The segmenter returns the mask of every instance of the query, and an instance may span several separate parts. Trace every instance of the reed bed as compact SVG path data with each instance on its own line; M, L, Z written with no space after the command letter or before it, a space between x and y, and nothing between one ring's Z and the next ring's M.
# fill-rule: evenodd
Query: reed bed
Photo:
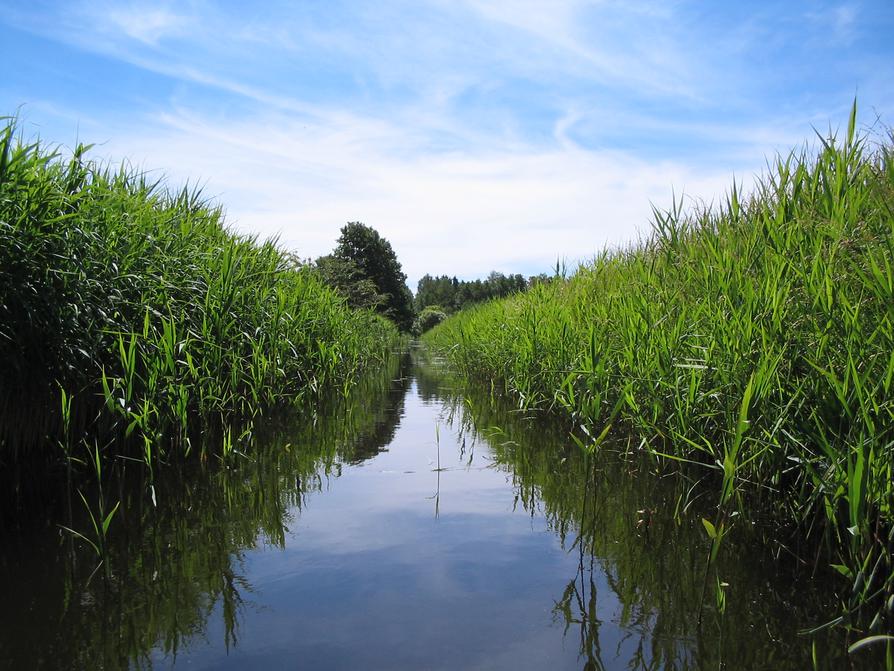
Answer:
M848 580L841 592L842 615L834 620L873 634L891 630L894 605L894 477L894 145L889 138L877 144L855 133L855 107L844 139L820 137L820 143L778 158L746 198L735 185L720 204L686 209L678 202L668 211L655 211L652 236L629 249L603 253L568 278L540 284L523 294L463 311L436 327L424 338L467 376L485 379L514 395L520 406L549 407L570 415L591 437L591 449L613 434L661 462L694 473L719 491L716 517L705 522L714 558L724 534L741 519L770 519L779 532L774 551L821 570L831 565Z
M150 464L190 452L192 444L225 453L234 447L232 425L247 426L260 415L334 388L347 391L361 370L382 363L398 336L394 326L368 311L354 311L275 242L239 235L227 227L222 209L193 188L169 189L164 182L127 166L114 169L88 159L89 147L80 145L70 153L23 141L12 118L0 124L0 460L9 470L32 458L56 460L89 434L93 452L121 438L115 452ZM220 441L207 440L209 433L218 432Z
M495 468L505 469L515 491L513 506L543 517L568 553L579 556L579 571L563 593L556 594L553 618L565 627L567 645L574 645L575 632L590 669L613 668L614 645L605 645L604 619L594 615L594 608L609 601L608 592L620 603L615 616L628 633L627 645L637 650L638 665L631 662L627 668L668 669L770 668L808 670L813 646L824 669L880 669L883 650L849 661L844 644L850 634L839 629L820 632L806 646L797 631L836 605L828 589L835 577L810 584L810 567L779 567L773 557L754 552L754 542L761 542L762 529L749 526L728 537L712 571L727 586L720 592L723 600L698 600L704 579L705 533L699 516L712 514L709 495L690 502L686 515L677 506L693 483L686 477L660 477L648 454L636 454L620 460L607 448L594 453L580 449L568 437L568 418L534 410L516 411L512 397L488 393L487 387L452 380L439 388L447 422L471 450L481 450L480 442L486 443ZM415 373L419 391L435 385L438 368L423 361Z

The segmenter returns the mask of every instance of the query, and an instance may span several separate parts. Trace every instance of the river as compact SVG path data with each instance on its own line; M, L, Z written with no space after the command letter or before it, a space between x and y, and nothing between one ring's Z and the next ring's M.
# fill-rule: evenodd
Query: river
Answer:
M59 525L91 535L87 507L99 507L96 490L35 515L35 521L3 528L0 568L5 603L0 613L0 667L19 668L367 669L810 669L812 640L799 633L836 615L830 586L816 583L787 556L775 557L762 543L759 531L743 530L726 540L716 564L705 571L709 544L697 505L709 511L710 491L687 510L680 510L681 493L692 485L678 477L660 477L642 460L585 454L569 436L568 427L516 409L487 389L463 387L439 365L414 351L354 394L351 401L290 423L256 427L224 463L196 463L158 475L152 496L126 478L104 484L104 510L120 501L102 553ZM846 668L845 645L835 635L816 638L821 668Z

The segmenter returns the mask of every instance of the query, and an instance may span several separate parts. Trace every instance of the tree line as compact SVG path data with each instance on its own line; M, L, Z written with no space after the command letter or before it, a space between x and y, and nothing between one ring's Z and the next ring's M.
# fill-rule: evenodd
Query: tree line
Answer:
M426 331L453 313L479 302L500 298L522 291L536 283L551 279L546 273L526 278L520 274L507 275L493 270L486 278L467 281L445 275L434 277L427 274L420 279L415 298L406 284L406 276L390 243L373 228L360 222L349 222L342 229L335 248L331 254L320 257L313 264L320 277L346 300L351 307L372 309L390 319L403 331L419 333Z

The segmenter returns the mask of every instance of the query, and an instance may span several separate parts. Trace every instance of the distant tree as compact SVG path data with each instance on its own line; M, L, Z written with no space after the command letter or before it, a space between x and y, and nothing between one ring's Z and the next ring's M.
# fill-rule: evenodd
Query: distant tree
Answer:
M377 306L377 310L394 321L402 330L409 331L413 324L414 314L412 294L406 284L406 277L390 243L371 227L359 222L350 222L343 228L332 256L340 260L353 263L361 274L375 286L376 292L384 298L383 302Z
M455 277L451 278L446 275L435 277L427 274L418 282L415 303L418 313L430 306L442 306L446 312L451 313L481 301L504 297L527 289L527 282L521 274L507 275L494 271L484 280L460 281Z
M541 272L540 274L529 277L527 283L527 287L530 288L542 283L550 283L554 277Z
M436 278L427 274L418 281L415 302L417 312L421 312L427 306L441 306L448 311L455 310L455 300L458 284L457 278L452 279L445 275Z
M359 309L369 309L378 310L386 301L386 296L379 293L377 288L373 281L367 278L355 262L332 255L327 255L316 259L315 270L323 281L345 298L350 306Z
M414 322L413 332L418 335L423 333L432 328L447 318L447 315L441 307L436 305L430 305L421 310Z
M429 274L425 274L419 281L414 299L414 303L417 313L429 305L434 304L433 296L434 290L435 278L432 278Z

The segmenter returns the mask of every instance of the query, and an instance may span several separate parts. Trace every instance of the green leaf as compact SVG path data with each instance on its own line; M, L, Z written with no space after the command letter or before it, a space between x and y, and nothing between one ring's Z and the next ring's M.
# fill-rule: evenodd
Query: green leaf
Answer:
M830 566L846 578L853 579L853 571L845 565L839 564L833 564Z
M104 536L106 535L110 524L112 520L120 505L120 501L115 504L115 505L103 521L102 526L102 532Z
M885 642L894 642L894 636L890 635L874 635L872 636L866 637L852 644L848 649L848 653L852 653L867 646Z

